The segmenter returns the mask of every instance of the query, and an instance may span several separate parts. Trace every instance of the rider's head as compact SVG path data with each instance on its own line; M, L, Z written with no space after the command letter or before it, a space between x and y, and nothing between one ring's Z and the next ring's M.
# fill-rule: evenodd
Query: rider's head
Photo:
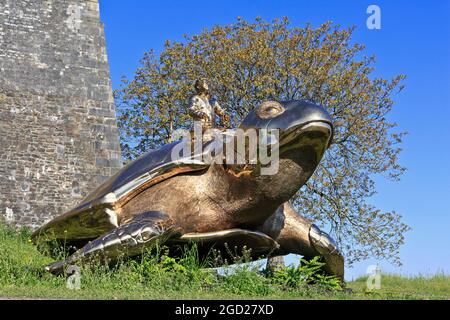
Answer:
M196 81L194 87L197 94L203 94L201 93L208 94L209 92L209 88L207 84L205 79L199 79L197 80Z

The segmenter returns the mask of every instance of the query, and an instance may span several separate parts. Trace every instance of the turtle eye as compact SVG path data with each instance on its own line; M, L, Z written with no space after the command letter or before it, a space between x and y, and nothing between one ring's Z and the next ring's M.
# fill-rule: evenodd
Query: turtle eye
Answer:
M274 101L267 101L262 103L260 107L258 108L257 113L258 116L263 119L270 119L275 117L281 114L285 111L284 107L278 102Z

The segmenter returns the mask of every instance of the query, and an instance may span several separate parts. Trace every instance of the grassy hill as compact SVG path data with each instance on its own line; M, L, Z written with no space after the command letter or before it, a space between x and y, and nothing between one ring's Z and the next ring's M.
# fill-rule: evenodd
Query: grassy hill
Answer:
M344 290L338 288L334 279L314 274L315 284L308 284L311 275L307 276L317 265L306 266L301 269L293 267L284 269L270 276L262 274L257 267L245 265L235 268L226 268L220 275L213 269L199 265L194 252L189 252L179 261L163 255L158 258L146 256L140 261L126 261L111 269L102 266L81 270L80 290L67 289L67 279L63 276L58 277L42 272L42 266L53 261L38 252L29 239L29 232L25 230L15 231L0 224L0 297L91 299L450 299L450 276L438 275L431 277L417 277L407 278L395 275L382 275L381 290L366 290L366 278L361 278L347 284Z

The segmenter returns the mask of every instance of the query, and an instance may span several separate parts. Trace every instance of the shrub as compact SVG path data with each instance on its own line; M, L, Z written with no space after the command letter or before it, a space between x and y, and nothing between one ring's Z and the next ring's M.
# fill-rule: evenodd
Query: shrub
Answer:
M338 290L342 289L341 281L337 277L325 275L323 272L324 263L320 261L320 257L317 256L310 260L300 259L300 263L296 266L292 265L280 268L268 273L273 282L287 288L296 288L314 284L324 289L331 290Z

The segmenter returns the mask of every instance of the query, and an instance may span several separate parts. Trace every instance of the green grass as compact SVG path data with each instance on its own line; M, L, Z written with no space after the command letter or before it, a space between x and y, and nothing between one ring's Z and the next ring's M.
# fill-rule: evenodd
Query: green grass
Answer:
M200 265L196 256L195 248L188 250L182 258L176 260L168 257L162 253L154 255L146 255L138 261L125 261L112 268L101 266L81 269L81 289L77 290L67 289L67 277L51 275L43 271L42 267L53 260L38 252L29 239L29 234L26 230L15 231L0 224L0 297L75 299L450 299L450 276L439 275L430 278L422 277L407 278L394 275L382 275L382 289L369 291L366 288L366 278L361 278L346 285L353 291L336 289L336 284L332 278L324 278L314 271L318 264L314 262L297 267L286 268L269 275L262 274L255 265L243 265L232 268L227 268L219 275L207 265ZM315 284L309 284L313 278Z
M444 274L431 276L421 276L407 277L391 274L383 274L381 280L381 290L366 290L366 283L367 277L362 277L348 284L356 292L363 294L370 299L420 299L424 300L433 299L450 299L450 276Z

